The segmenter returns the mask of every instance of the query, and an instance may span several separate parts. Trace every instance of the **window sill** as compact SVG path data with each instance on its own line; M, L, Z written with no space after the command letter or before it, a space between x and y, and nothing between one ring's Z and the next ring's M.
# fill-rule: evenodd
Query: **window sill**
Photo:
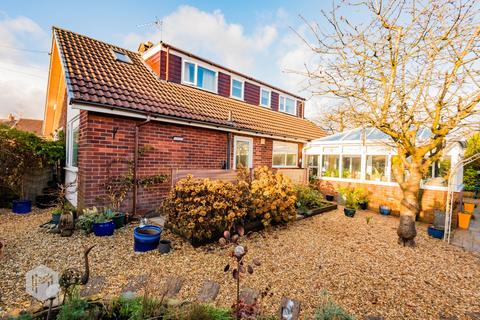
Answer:
M184 81L180 82L184 85L186 85L200 90L216 94L218 94L218 88L215 92L215 90L211 90L197 86L195 83L185 82L187 81Z
M298 115L295 113L291 113L284 111L283 111L279 109L279 112L281 112L289 115L296 116Z
M240 101L244 101L244 98L243 97L239 98L241 97L232 96L231 94L230 98Z
M278 166L272 165L272 168L280 169L284 168L282 169L302 169L302 170L305 168L299 168L297 165L293 166Z

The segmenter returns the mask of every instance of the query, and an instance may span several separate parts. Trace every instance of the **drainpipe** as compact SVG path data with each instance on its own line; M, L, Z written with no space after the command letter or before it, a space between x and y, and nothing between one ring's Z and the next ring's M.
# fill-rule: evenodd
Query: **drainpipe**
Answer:
M231 159L231 140L232 134L233 133L229 132L227 134L227 151L226 164L226 168L224 169L229 170L231 167L230 163Z
M133 212L133 216L136 216L137 212L137 204L138 182L138 169L139 137L139 128L144 125L145 125L150 122L150 116L147 116L147 119L144 121L135 125L135 134L134 155L134 160L133 177L134 181L133 188L133 206L132 210Z

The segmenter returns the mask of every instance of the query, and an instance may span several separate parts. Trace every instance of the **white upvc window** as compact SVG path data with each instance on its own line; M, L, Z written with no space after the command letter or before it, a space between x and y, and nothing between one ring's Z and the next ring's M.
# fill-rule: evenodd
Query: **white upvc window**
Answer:
M253 168L253 139L248 137L236 136L234 138L234 170L240 167L247 168Z
M261 88L260 95L260 104L261 106L270 108L271 106L271 91L267 89L263 88Z
M74 168L78 167L78 156L79 134L79 117L76 117L70 121L67 125L66 146L66 163L67 167Z
M273 167L297 167L298 159L298 144L278 141L273 141L272 163Z
M244 98L244 81L232 78L231 83L231 97L234 98L241 100L245 99Z
M294 115L296 115L296 104L294 99L284 96L280 96L280 104L279 109L280 111Z
M217 93L217 82L218 76L217 72L204 66L188 60L183 60L182 67L182 83L195 86L202 89L216 93Z

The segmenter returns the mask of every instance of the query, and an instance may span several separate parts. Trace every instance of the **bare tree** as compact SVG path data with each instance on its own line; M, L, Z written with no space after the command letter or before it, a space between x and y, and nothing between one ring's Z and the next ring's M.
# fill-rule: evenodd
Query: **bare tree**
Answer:
M313 120L315 123L326 132L332 134L336 133L341 132L348 129L353 129L355 125L351 120L352 118L350 115L351 109L341 106L330 108L325 112L321 112L319 116Z
M437 0L416 1L368 0L357 3L342 2L340 6L334 4L331 12L322 12L326 28L320 28L320 24L307 22L311 32L310 36L299 35L316 55L315 68L306 67L301 73L308 77L313 94L338 98L348 109L347 116L352 123L377 128L391 137L398 154L398 160L393 163L393 174L403 193L398 231L399 243L406 245L415 245L415 218L419 213L421 200L420 181L431 165L440 158L445 147L446 137L469 121L478 121L474 114L479 112L480 90L480 28L479 3L474 0L457 1ZM427 127L432 134L429 138L420 140L417 133ZM359 12L352 20L341 15L347 9Z

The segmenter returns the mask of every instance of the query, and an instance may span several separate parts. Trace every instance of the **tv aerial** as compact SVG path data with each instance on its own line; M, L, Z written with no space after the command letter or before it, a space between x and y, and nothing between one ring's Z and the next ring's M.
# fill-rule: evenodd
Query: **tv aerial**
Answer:
M152 27L156 29L156 30L160 32L160 43L163 39L163 21L161 20L156 16L154 21L142 24L139 24L135 27L139 28L143 28Z

